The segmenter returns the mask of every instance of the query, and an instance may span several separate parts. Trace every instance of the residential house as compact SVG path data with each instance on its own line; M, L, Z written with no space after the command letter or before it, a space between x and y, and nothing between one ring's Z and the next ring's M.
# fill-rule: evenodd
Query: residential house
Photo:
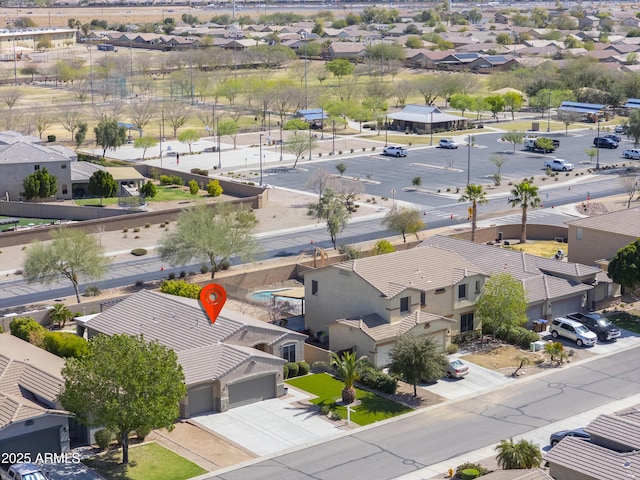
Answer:
M329 47L324 55L329 59L346 59L356 61L365 57L366 53L366 46L364 43L350 42L333 42Z
M429 50L427 45L424 46L428 48L409 50L407 52L407 61L406 59L407 66L415 68L435 69L441 60L455 52L451 51Z
M620 26L621 25L625 27L636 28L640 28L640 18L630 15L629 16L625 16L620 22Z
M70 165L77 160L77 154L71 150L59 145L47 146L41 144L41 140L34 137L29 137L5 131L0 137L0 193L5 199L14 200L22 199L23 181L27 176L41 169L46 168L48 172L57 178L57 191L51 198L58 199L72 199L71 172Z
M466 128L468 120L467 118L445 113L436 107L415 104L411 104L406 106L399 112L392 113L387 115L387 119L392 121L391 128L396 131L431 132L435 130L444 130L448 131L455 130L462 130Z
M497 71L507 71L517 67L517 62L512 56L500 55L483 55L470 63L468 67L472 72L483 73L491 73Z
M543 470L539 468L531 469L522 470L524 469L508 470L498 470L481 476L486 480L553 480L553 478Z
M6 58L16 54L16 49L25 49L36 50L38 43L44 40L48 40L54 48L70 47L76 44L76 30L70 28L48 27L36 28L12 29L13 30L4 29L0 30L0 58Z
M305 335L249 317L225 307L212 325L196 300L144 290L134 294L84 323L88 338L98 334L112 335L116 334L143 335L145 339L154 340L174 350L184 371L188 394L180 403L181 416L185 418L212 411L225 411L232 408L283 395L284 389L282 366L288 361L303 361Z
M598 29L601 20L597 17L592 15L586 15L578 20L578 28L581 30L593 30Z
M400 333L406 333L427 335L445 346L451 336L481 328L474 316L475 305L486 279L494 273L508 272L523 284L528 304L527 316L530 320L549 319L583 309L591 299L608 292L606 275L598 268L532 256L523 253L441 236L434 236L414 249L344 262L305 273L305 325L316 338L326 341L332 350L355 348L362 354L368 355L377 366L385 365L395 337Z
M567 222L568 230L568 260L588 265L605 264L614 257L618 250L640 238L640 208L628 209L597 216L587 217Z
M75 422L70 420L72 414L64 410L57 398L64 382L61 373L64 363L63 359L9 334L0 334L0 453L27 453L33 456L46 453L57 454L69 452L71 439L74 434L69 428L75 426Z

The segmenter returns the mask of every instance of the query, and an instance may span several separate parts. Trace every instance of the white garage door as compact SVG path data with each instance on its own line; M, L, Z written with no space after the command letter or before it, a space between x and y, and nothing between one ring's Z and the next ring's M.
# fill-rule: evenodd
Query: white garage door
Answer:
M537 304L539 305L535 305L528 308L526 314L529 319L533 321L538 320L543 318L542 316L543 308L543 304Z
M581 310L581 306L582 296L578 296L571 298L552 302L552 309L551 313L553 318L561 317L574 312L578 312Z
M213 385L205 385L190 388L188 391L189 409L189 415L192 416L213 411Z
M389 356L393 346L393 344L386 344L388 345L378 346L377 348L376 361L376 365L379 369L387 366L390 364L391 360Z
M29 453L34 459L38 454L49 453L61 453L60 436L60 427L55 427L48 429L39 431L6 440L0 441L0 452L23 453Z
M231 384L228 385L229 397L229 408L234 408L271 398L275 398L276 394L276 382L275 373Z

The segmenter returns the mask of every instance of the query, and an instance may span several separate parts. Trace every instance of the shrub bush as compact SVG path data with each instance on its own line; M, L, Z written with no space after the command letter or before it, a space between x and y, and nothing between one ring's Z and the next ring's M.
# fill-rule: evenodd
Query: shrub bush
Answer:
M147 181L147 183L140 188L140 193L145 197L154 198L157 194L157 188L154 183L150 182L152 181Z
M183 280L166 280L161 283L160 290L163 293L194 299L198 299L202 288L196 284L190 284Z
M397 380L372 366L367 366L360 376L360 383L374 389L390 394L395 394L397 387Z
M97 431L94 435L96 443L101 450L104 450L108 448L114 438L114 433L108 429L102 429Z
M10 331L12 335L17 337L23 340L28 342L31 332L47 331L44 327L30 317L18 317L10 322Z
M139 233L140 232L140 228L137 227L133 229L134 234L135 233Z
M223 191L223 189L220 185L219 181L217 179L213 180L212 180L207 184L206 189L208 194L212 197L216 197L222 195Z
M47 141L50 142L55 142L56 140L56 135L48 135L47 137Z
M147 250L142 248L138 248L131 250L131 254L135 256L143 256L147 254Z
M450 343L446 348L446 353L450 355L454 354L458 352L458 347L456 344L452 343Z
M101 294L101 290L96 286L88 286L85 290L85 296L98 296Z
M479 476L487 474L491 472L490 470L482 466L482 465L469 462L465 462L457 467L455 474L456 478L461 478L462 472L465 470L471 469L476 470L479 474Z
M44 339L43 345L44 349L62 358L79 358L88 354L89 352L88 342L83 338L69 332L48 332Z
M331 366L328 362L321 361L317 361L312 364L311 369L314 373L329 373L333 372L333 368Z
M298 374L299 376L303 376L308 374L310 370L310 367L308 363L304 361L299 361L301 362L297 362L299 369Z
M194 180L192 180L188 182L190 194L193 195L197 195L199 191L199 187L198 183Z
M161 185L171 185L171 176L167 175L161 175L159 180Z
M285 379L289 378L289 370L287 364L286 364L284 365L283 366L283 378Z
M198 168L194 168L190 170L190 173L199 175L208 176L208 171L203 169Z
M204 265L203 264L200 268L200 272L201 274L205 274L210 272L210 268L208 266Z
M299 367L297 363L293 362L288 362L285 364L288 368L289 372L289 378L292 378L298 376L299 372Z
M498 329L495 335L498 339L502 340L510 344L519 346L519 347L527 349L530 347L530 343L539 340L539 335L536 333L521 327L516 327L511 329Z
M480 474L478 470L473 468L469 468L462 471L460 476L461 480L472 480L477 478L481 475Z

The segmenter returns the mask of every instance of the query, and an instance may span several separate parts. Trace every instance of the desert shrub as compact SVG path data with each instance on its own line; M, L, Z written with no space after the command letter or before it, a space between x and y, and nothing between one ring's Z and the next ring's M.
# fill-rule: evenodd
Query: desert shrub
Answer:
M210 269L208 266L204 265L203 264L200 268L200 273L204 274L209 273Z
M314 373L332 373L333 369L329 363L330 362L318 361L313 363L311 367L311 371Z
M144 287L144 281L142 280L136 280L136 281L134 285L136 288L140 288Z
M484 475L490 473L491 471L479 464L469 462L465 462L457 467L455 474L455 478L461 478L462 472L465 470L472 469L477 471L480 475Z
M516 345L522 348L528 349L531 342L539 341L539 335L522 327L509 328L511 329L503 328L497 330L495 336L499 339L513 345Z
M143 256L147 254L147 250L142 248L138 248L131 250L131 252L130 253L135 256Z
M167 175L161 175L159 180L161 185L171 185L172 179L171 181L171 176Z
M359 380L362 384L379 391L390 394L394 394L397 388L397 380L389 375L379 370L372 366L367 366L362 373Z
M44 327L30 317L18 317L10 322L10 331L12 335L17 337L25 341L29 342L30 332L45 331L47 330Z
M96 443L101 450L104 450L108 448L114 438L114 434L111 430L107 429L102 429L97 431L94 435Z
M199 191L199 187L198 183L194 180L192 180L188 182L189 190L191 195L197 195Z
M202 288L198 285L189 283L183 280L166 280L161 283L160 290L163 293L194 299L198 299Z
M461 480L472 480L477 478L481 475L480 474L478 470L473 468L469 468L462 471L460 476Z
M284 363L283 368L283 378L285 379L289 378L289 369L286 363L285 365Z
M328 415L330 412L330 406L325 404L322 404L320 407L320 414L323 415Z
M147 183L143 185L140 189L140 193L145 197L154 198L157 194L157 188L154 183L150 182L152 181L147 181Z
M310 370L310 367L308 363L304 361L299 361L301 362L297 362L299 368L298 373L299 376L303 376L308 374Z
M85 296L99 296L101 293L101 291L99 287L95 286L87 286L85 290Z
M47 141L50 142L55 142L56 140L56 135L48 135L47 137Z
M89 354L89 349L87 340L72 333L68 332L48 332L44 339L43 345L44 349L62 358L79 358Z
M151 224L149 223L145 223L144 228L150 228Z
M450 355L458 352L458 347L456 344L452 343L446 347L446 353Z
M209 181L206 187L207 193L212 197L216 197L222 195L223 191L222 187L217 179Z
M292 378L298 376L299 372L299 366L297 363L293 362L287 362L286 366L288 367L289 373L289 378Z
M190 170L190 173L199 175L208 176L208 171L203 169L198 168L194 168Z

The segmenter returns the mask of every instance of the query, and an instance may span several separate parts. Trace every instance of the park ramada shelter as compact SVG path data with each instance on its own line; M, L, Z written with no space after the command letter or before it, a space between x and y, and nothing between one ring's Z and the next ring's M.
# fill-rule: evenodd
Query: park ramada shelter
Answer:
M391 129L398 131L404 131L426 133L430 133L433 131L449 131L462 130L466 129L468 120L464 117L454 115L443 112L435 106L409 104L401 111L387 115L387 119L391 122Z

